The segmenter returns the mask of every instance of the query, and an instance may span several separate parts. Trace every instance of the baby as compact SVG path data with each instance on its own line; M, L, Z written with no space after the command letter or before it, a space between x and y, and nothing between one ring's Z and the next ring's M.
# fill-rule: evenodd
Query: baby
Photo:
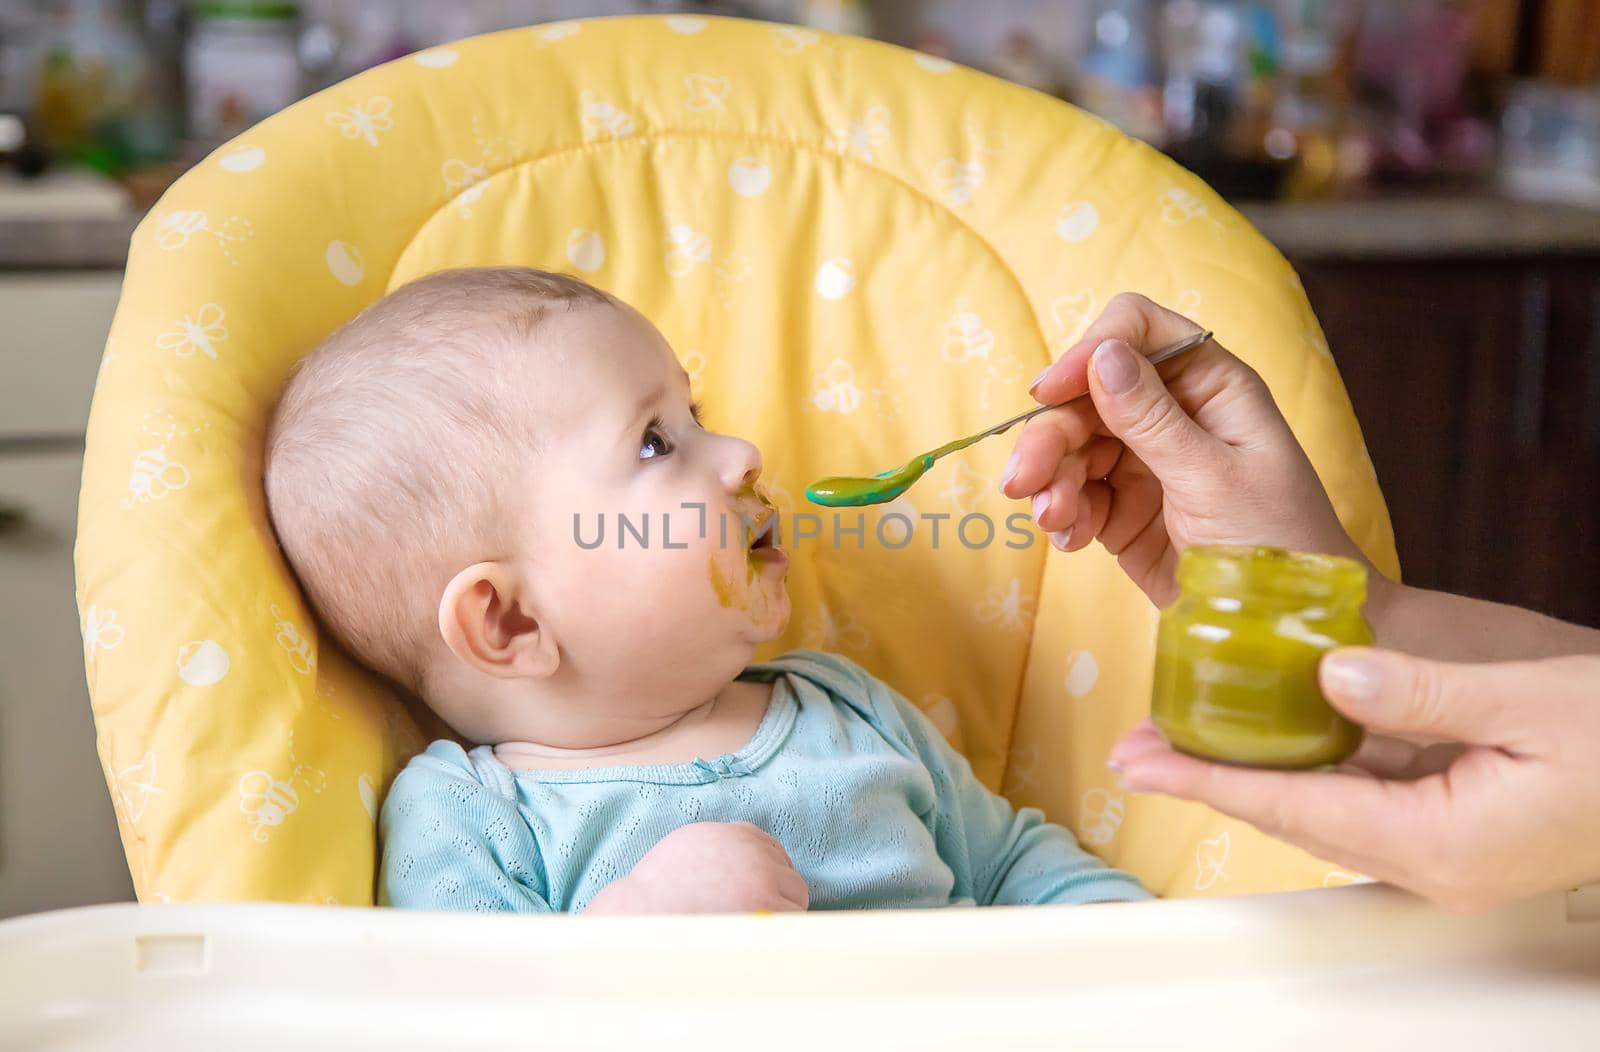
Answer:
M988 791L918 709L845 658L805 650L749 666L755 646L778 637L788 617L787 557L766 528L775 512L755 488L762 457L751 443L704 429L686 376L662 335L638 312L579 279L507 266L440 272L400 288L333 333L296 371L271 422L265 472L269 512L285 553L327 630L363 662L417 695L473 749L438 740L400 772L382 808L380 900L397 906L478 911L701 912L1114 901L1148 898L1138 882L1081 850L1069 831ZM594 543L593 530L621 515L655 533Z

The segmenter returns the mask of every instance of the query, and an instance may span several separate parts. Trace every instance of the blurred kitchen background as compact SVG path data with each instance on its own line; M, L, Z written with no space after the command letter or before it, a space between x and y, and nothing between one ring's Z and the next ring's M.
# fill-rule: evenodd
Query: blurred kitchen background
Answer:
M0 163L24 176L53 167L96 171L117 179L138 203L151 199L181 168L264 116L321 87L413 50L474 33L566 17L634 12L695 10L803 23L879 37L966 63L1079 104L1175 155L1233 198L1256 200L1313 200L1362 196L1396 187L1502 188L1522 196L1600 204L1600 101L1592 88L1600 57L1600 6L1588 0L945 0L724 0L710 4L632 0L3 0L0 14Z
M133 224L169 183L219 143L297 98L382 61L471 33L588 14L688 11L750 16L874 36L958 60L1079 104L1173 155L1229 197L1295 263L1345 377L1392 511L1407 580L1600 623L1600 0L875 0L727 0L715 3L567 0L0 0L0 916L131 894L97 758L84 683L71 562L84 422ZM97 624L104 647L122 630Z

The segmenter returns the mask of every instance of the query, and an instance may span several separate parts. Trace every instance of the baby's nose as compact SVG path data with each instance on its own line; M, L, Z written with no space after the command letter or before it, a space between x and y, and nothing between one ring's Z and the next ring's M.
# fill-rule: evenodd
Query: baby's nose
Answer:
M734 491L753 485L761 475L762 467L762 459L758 448L752 443L739 439L731 439L735 446L728 461L725 477L729 490Z

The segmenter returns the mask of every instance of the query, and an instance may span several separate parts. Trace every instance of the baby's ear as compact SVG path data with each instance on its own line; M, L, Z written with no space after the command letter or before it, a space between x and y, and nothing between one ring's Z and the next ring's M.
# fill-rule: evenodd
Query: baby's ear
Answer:
M550 633L544 630L532 606L525 582L512 566L496 562L484 562L467 567L454 576L444 589L438 610L439 628L444 641L456 657L490 676L507 679L548 677L559 665L559 649Z

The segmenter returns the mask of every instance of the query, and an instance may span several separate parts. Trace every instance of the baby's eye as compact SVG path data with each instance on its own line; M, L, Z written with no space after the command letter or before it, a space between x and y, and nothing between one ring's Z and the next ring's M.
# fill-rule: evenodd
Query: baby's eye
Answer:
M642 436L638 459L650 459L667 456L676 449L669 439L664 435L662 423L658 420L650 422Z

